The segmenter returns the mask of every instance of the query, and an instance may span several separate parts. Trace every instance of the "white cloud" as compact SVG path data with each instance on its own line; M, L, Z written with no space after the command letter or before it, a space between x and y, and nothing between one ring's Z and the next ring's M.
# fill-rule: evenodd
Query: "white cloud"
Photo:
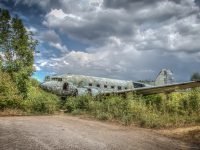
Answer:
M41 62L39 66L41 67L45 67L43 66L47 65L47 62Z
M26 27L26 30L35 34L38 30L34 27L32 26L28 27Z
M63 53L69 52L68 51L68 50L66 46L64 45L59 44L61 43L56 43L50 42L50 45L55 48L59 50Z
M40 71L42 69L36 64L34 64L33 67L34 67L36 71Z

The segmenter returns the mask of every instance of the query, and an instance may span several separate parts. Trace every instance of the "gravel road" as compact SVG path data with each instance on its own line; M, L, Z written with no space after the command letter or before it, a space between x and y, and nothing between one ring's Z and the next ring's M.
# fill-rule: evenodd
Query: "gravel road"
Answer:
M92 120L81 119L78 117L74 117L66 115L60 115L56 116L34 116L12 117L0 117L0 150L18 150L16 149L25 150L46 149L51 150L55 149L90 150L104 150L108 149L117 150L129 150L127 149L136 150L156 150L163 149L161 150L184 149L198 149L197 147L190 145L180 141L171 139L158 134L155 131L141 128L133 127L126 127L109 123Z

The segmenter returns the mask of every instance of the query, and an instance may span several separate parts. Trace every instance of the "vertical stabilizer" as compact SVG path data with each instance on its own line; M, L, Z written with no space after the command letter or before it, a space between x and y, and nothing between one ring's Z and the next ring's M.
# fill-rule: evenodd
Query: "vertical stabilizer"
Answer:
M173 84L174 83L174 79L172 71L168 69L162 69L156 78L155 82L155 86L159 86L164 85Z

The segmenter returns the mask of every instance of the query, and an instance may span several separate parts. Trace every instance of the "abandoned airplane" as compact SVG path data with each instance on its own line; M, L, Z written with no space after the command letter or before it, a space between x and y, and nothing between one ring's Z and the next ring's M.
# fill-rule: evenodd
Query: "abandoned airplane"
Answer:
M140 94L144 95L160 93L169 93L177 90L184 89L199 87L200 87L200 81L195 81L180 83L174 83L171 71L164 69L163 68L157 77L155 82L156 86L148 85L143 83L130 81L113 79L97 77L88 76L80 75L74 75L68 74L53 76L49 76L45 78L45 80L41 85L42 88L46 90L56 94L64 98L65 98L69 96L75 96L79 95L90 94L94 96L100 94L109 94L114 93L121 94L129 92L136 92L136 94Z

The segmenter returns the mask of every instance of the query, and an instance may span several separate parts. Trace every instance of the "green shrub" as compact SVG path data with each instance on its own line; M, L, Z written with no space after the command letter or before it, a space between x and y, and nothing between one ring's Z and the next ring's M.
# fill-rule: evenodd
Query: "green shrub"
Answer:
M175 92L167 95L165 94L159 94L147 96L142 97L134 94L129 94L125 96L121 97L121 96L112 95L108 97L99 96L96 98L89 96L84 96L69 98L66 102L64 106L68 111L73 113L78 114L86 113L95 117L101 120L115 120L120 121L123 125L128 125L132 123L145 127L157 128L166 127L184 126L190 124L195 124L200 123L200 89L196 89L185 92Z
M11 79L10 75L6 73L2 72L0 72L0 109L1 111L14 109L18 109L23 111L29 114L51 114L59 110L59 98L55 95L46 92L42 90L39 86L39 82L33 79L29 84L28 94L26 99L23 99L23 97L18 90L17 86L16 85Z
M41 113L51 114L57 111L58 111L59 107L59 100L57 96L50 93L48 93L42 90L38 87L37 86L35 87L32 86L29 90L28 94L28 98L22 102L23 110L29 113L38 113L43 114Z
M61 108L66 109L67 112L71 112L76 109L79 109L84 111L88 111L92 108L92 104L90 104L96 101L91 95L82 95L84 96L72 97L67 98L66 102L65 102L63 107Z
M21 103L22 99L21 95L20 95L18 90L17 87L14 82L12 82L10 75L6 73L0 71L0 110L3 111L3 110L8 108L10 109L14 108L16 109L20 109L21 107Z

